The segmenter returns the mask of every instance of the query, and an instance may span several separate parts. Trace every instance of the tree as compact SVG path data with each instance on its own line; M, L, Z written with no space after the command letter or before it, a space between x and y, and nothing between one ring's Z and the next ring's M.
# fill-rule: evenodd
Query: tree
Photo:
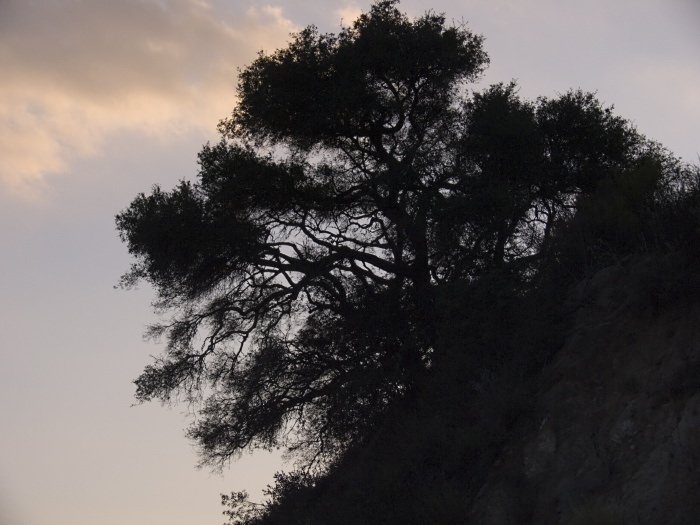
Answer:
M529 275L546 252L553 228L572 213L577 199L607 176L638 164L655 148L590 94L574 91L552 100L522 101L515 84L495 85L471 96L465 87L479 77L489 63L481 39L462 25L448 26L443 16L430 12L413 21L396 8L397 1L383 0L338 35L320 33L312 26L294 35L288 47L259 57L239 75L238 104L231 117L220 122L221 142L201 149L197 182L183 181L169 192L155 186L150 195L141 194L116 218L119 234L137 260L122 281L126 287L145 279L157 290L157 308L174 316L149 330L150 335L167 337L165 353L136 380L138 399L204 401L189 435L199 444L203 462L218 467L245 448L285 446L305 453L308 466L334 457L350 442L361 442L392 401L409 393L418 378L440 360L435 297L445 288L495 270Z

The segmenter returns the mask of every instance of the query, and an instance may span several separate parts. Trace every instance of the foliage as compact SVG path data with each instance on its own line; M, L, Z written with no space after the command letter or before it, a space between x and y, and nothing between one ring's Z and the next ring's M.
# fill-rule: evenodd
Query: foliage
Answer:
M631 168L612 174L598 182L591 192L578 198L575 216L554 226L557 231L556 240L550 248L551 263L555 263L569 272L569 279L575 280L589 277L599 269L618 262L624 257L632 253L644 253L659 251L679 250L690 257L698 235L698 214L694 210L700 190L698 184L700 177L696 167L682 164L656 145L656 152Z
M229 495L221 494L221 504L228 508L222 513L228 518L230 525L250 525L261 518L264 514L264 505L254 503L249 501L249 497L246 491L234 492Z
M140 195L117 218L117 229L136 261L122 281L126 287L144 279L156 288L158 310L173 314L148 332L166 339L165 353L136 380L138 400L203 402L189 435L199 444L203 463L219 468L245 448L284 446L298 454L307 470L330 464L350 445L367 443L395 403L415 392L426 374L445 365L455 349L444 329L450 312L449 290L474 291L494 275L506 276L511 290L504 297L517 297L550 255L567 253L553 238L568 228L579 204L594 211L614 201L622 233L630 231L650 189L661 179L638 177L650 165L665 177L665 153L589 94L574 90L555 99L521 100L514 82L470 94L465 86L478 79L489 62L481 38L460 25L448 26L443 16L431 12L411 21L391 1L383 0L338 35L321 34L312 26L293 36L287 48L261 55L240 74L238 107L220 124L221 142L201 149L198 180ZM629 203L615 200L618 190L636 186L639 178L644 190ZM474 341L460 351L472 355L499 347ZM472 376L483 361L457 360ZM466 332L478 325L473 319Z
M291 523L305 521L303 516L309 502L309 496L315 484L314 477L304 471L294 471L290 473L277 472L274 477L274 486L269 485L263 492L266 497L265 503L255 503L250 501L246 491L234 492L229 495L221 494L222 505L227 508L223 513L229 520L229 525L253 525L274 522L275 516L283 516L284 522Z

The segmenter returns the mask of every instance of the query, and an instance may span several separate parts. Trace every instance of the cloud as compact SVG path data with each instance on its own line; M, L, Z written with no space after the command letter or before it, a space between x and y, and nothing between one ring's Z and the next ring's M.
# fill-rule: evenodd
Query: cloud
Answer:
M237 68L251 61L259 49L271 50L284 44L290 32L296 29L277 7L254 8L224 15L202 0L4 0L0 7L0 67L4 73L0 87L0 184L24 196L36 195L45 183L47 175L67 171L73 158L104 153L110 133L127 131L165 139L196 129L213 130L219 119L229 114L234 105Z
M355 2L351 2L343 7L336 10L335 13L339 18L342 22L343 26L349 26L362 14L362 10L359 5Z

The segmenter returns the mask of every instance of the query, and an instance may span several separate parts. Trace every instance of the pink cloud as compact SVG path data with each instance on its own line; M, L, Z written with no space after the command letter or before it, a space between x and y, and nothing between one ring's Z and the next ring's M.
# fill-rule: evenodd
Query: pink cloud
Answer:
M0 97L0 182L16 193L31 197L41 191L46 175L67 171L73 158L103 153L105 140L110 133L120 131L142 133L164 139L194 128L213 130L218 120L229 113L235 102L236 68L250 62L260 48L272 49L283 44L295 28L278 7L252 8L235 18L221 19L203 0L89 0L60 0L56 1L8 0L0 11L0 65L4 72Z

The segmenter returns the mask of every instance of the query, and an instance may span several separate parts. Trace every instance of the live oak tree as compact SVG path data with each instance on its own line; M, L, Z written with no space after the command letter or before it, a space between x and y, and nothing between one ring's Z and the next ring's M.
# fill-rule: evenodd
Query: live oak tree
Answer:
M381 1L338 34L320 34L313 26L293 35L288 47L269 54L263 53L239 75L238 104L231 117L220 122L221 142L201 149L197 181L183 181L168 192L156 186L149 195L140 194L117 218L118 231L136 261L122 281L126 287L144 279L157 290L157 309L172 314L148 333L166 338L165 352L136 379L138 400L201 402L198 418L189 431L207 464L219 467L244 448L285 446L305 453L308 465L332 458L349 442L360 442L392 401L410 391L418 378L440 360L436 298L442 289L496 270L531 275L548 249L553 231L570 216L578 198L593 189L604 177L633 168L655 154L653 146L591 95L576 90L553 99L520 100L514 83L471 92L466 87L477 80L488 65L482 38L432 12L412 21L398 10L395 1Z

